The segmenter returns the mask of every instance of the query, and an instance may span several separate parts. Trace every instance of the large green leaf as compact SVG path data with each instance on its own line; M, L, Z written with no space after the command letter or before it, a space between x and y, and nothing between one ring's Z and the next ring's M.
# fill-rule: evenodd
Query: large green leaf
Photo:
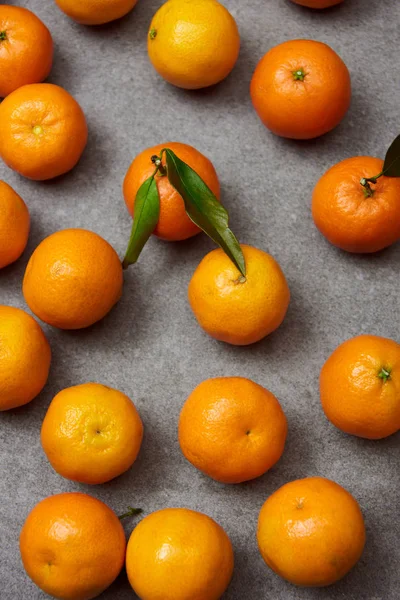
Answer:
M165 148L167 172L169 181L182 197L185 204L185 209L190 219L221 247L244 277L246 273L245 260L239 243L228 225L228 213L198 174L188 165L178 158L172 150Z
M123 261L123 267L126 268L137 261L140 254L145 244L153 232L159 220L160 206L159 196L154 172L153 176L146 180L139 189L136 196L134 206L134 219L129 242L125 257Z
M400 135L395 138L395 139L390 146L386 154L383 170L383 175L391 177L400 177Z

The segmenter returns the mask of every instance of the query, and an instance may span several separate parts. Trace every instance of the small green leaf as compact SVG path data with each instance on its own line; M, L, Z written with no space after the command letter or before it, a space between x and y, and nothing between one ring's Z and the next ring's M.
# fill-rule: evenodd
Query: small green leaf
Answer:
M193 169L176 156L172 150L165 148L168 179L184 200L186 211L191 220L222 248L244 277L246 273L245 260L239 243L233 233L228 226L228 213L205 183Z
M159 220L160 204L158 190L155 178L156 170L153 175L142 184L137 193L134 205L134 219L129 242L125 257L123 261L123 267L126 268L131 264L137 262L139 256L145 244L153 232Z
M395 138L387 151L382 172L385 176L392 177L400 177L400 135Z

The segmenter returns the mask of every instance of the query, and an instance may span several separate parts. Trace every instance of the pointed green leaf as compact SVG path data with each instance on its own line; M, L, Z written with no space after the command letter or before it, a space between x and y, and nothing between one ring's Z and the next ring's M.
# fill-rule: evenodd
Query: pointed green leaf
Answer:
M383 172L384 176L395 177L400 177L400 135L395 138L387 152L384 163Z
M137 260L145 244L153 232L158 222L160 209L159 195L154 172L153 176L146 180L139 189L136 196L134 206L134 219L129 242L125 257L123 261L123 267L127 268L130 264L134 264Z
M185 204L185 209L190 219L221 247L244 277L246 273L245 260L239 243L228 225L228 214L224 207L220 204L214 194L196 172L188 165L178 158L174 152L165 148L167 172L169 181L182 197Z

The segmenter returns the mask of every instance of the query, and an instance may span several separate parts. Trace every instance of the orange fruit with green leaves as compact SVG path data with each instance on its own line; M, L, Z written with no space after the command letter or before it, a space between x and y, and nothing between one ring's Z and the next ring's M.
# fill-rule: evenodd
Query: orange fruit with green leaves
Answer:
M257 342L277 329L281 324L286 314L290 299L290 291L285 277L279 265L272 256L251 246L241 245L245 263L245 276L240 272L238 268L221 249L214 250L205 256L195 271L189 284L188 293L191 308L200 326L213 338L235 345L247 345Z
M30 228L30 217L28 208L22 198L6 183L0 180L0 269L5 267L16 261L22 254L27 244Z
M251 97L256 112L266 127L279 136L296 139L311 139L327 133L340 123L349 109L351 97L351 83L349 71L340 57L326 44L314 40L298 39L285 42L274 47L268 51L258 64L251 81Z
M199 470L218 481L231 484L244 482L263 475L279 460L284 450L287 432L287 420L279 402L274 395L263 387L248 379L237 377L220 377L206 380L197 386L186 401L181 412L179 422L179 443L184 456Z
M113 307L122 296L123 280L122 265L116 252L108 242L94 232L82 229L65 229L52 234L43 240L35 250L28 263L23 281L23 294L29 307L35 315L48 324L61 329L79 329L87 327L102 319Z
M379 439L387 437L400 430L400 344L391 339L370 335L361 335L344 342L335 350L323 365L320 376L320 397L323 409L328 419L337 427L346 433L369 439Z
M197 89L211 86L218 83L227 77L232 70L238 58L240 47L240 36L236 22L227 9L216 0L168 0L159 9L151 21L148 34L148 54L153 67L166 81L176 86L187 89Z
M39 83L22 86L7 96L0 105L0 158L11 168L26 177L35 180L47 180L63 174L71 170L78 162L86 145L88 133L84 114L78 102L64 89L54 84Z
M1 4L0 12L0 97L4 97L20 87L28 84L39 83L46 79L51 70L53 58L53 41L50 32L43 22L32 12L26 8L19 6L11 6L7 4Z
M311 477L290 482L280 488L267 499L259 514L257 537L260 552L267 565L281 577L296 585L310 587L318 587L330 585L341 579L356 565L362 554L366 539L364 520L358 503L350 493L335 482L319 477Z
M394 156L392 161L391 153L387 161L367 156L359 156L346 159L330 168L320 179L314 189L312 199L312 216L319 231L334 245L348 252L371 253L384 249L400 239L400 164ZM385 166L392 169L386 171L394 176L385 176ZM400 153L400 149L394 150L395 154Z
M51 360L51 351L50 346L39 324L28 314L24 311L15 307L0 305L0 411L16 408L29 403L41 392L47 381L49 373Z
M81 24L88 25L99 25L107 23L120 18L124 16L130 12L136 4L138 0L86 0L83 2L79 0L55 0L57 5L67 16Z
M231 580L234 564L233 549L229 538L221 526L205 514L182 508L169 508L149 514L134 529L128 542L126 558L126 569L131 586L139 598L147 600L219 600L226 590Z
M99 484L107 482L128 470L137 458L143 438L143 425L135 406L128 396L117 390L95 383L87 383L64 389L58 393L51 402L43 422L41 432L42 447L50 463L57 473L66 478L86 484Z
M137 194L141 186L154 172L155 166L151 159L160 154L163 148L169 148L184 162L194 169L219 200L220 194L220 186L216 171L210 160L192 146L176 142L168 142L148 148L140 153L132 162L126 174L123 185L123 192L126 204L130 214L134 216L134 207ZM165 172L166 160L165 155L162 160L162 172L158 172L155 179L159 198L159 214L157 223L153 233L162 239L168 241L179 241L187 239L197 234L201 231L190 218L186 212L183 198L170 182Z
M20 536L20 553L25 570L34 583L47 594L61 600L90 600L98 596L113 582L120 572L124 564L126 545L124 530L116 514L104 503L86 494L74 492L58 494L46 498L37 504L29 514L22 528Z

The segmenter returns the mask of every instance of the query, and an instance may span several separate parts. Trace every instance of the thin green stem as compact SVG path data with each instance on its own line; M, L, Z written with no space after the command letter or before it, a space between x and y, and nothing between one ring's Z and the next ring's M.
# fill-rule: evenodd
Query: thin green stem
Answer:
M130 506L128 506L128 511L125 513L119 516L118 515L119 520L122 520L126 518L136 516L142 513L144 511L140 508L134 508Z
M162 164L163 152L164 154L165 150L161 150L160 156L154 155L151 158L151 160L156 167L158 172L159 172L161 176L166 176L167 174L167 170Z
M369 178L361 178L360 181L361 186L364 188L364 193L366 198L368 198L372 197L375 191L371 186L370 184L376 184L378 179L383 175L384 175L384 170L377 175Z
M384 384L385 383L390 379L391 375L391 368L387 367L382 367L381 371L378 373L378 377L383 380Z

